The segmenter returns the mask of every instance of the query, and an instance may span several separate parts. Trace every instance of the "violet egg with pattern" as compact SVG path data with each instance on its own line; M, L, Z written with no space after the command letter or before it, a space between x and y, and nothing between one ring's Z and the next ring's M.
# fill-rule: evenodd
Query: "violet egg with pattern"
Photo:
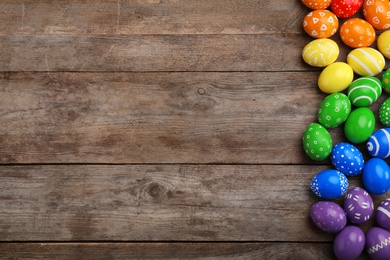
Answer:
M379 226L389 231L390 231L390 198L389 198L385 200L381 202L381 203L377 209L376 214L376 222L378 225Z
M390 259L390 232L384 229L378 227L374 227L367 231L366 236L366 244L365 246L370 258L375 260Z
M373 201L371 197L367 191L362 188L358 187L353 187L346 193L343 205L344 210L345 210L347 218L353 223L357 225L362 224L367 221L373 216L374 210L374 206Z
M330 233L336 233L342 230L346 226L347 220L345 213L341 206L333 202L327 201L320 201L314 204L313 204L310 210L310 216L315 225L320 229L325 232Z

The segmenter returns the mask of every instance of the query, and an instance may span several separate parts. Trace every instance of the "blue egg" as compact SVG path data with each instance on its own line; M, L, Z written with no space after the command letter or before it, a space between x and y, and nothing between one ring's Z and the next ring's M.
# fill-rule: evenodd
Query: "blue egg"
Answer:
M348 187L348 179L344 174L337 170L330 169L319 172L312 180L311 183L311 190L318 196L324 199L334 199L338 198L343 195L347 191Z
M387 163L383 159L379 158L370 158L365 164L362 175L363 184L366 190L370 193L377 195L381 195L385 193L389 190L390 186L390 176L389 167Z
M373 133L373 134L369 139L366 146L368 151L371 156L380 158L385 159L383 158L388 158L390 155L390 128L382 128Z
M338 170L343 173L347 176L354 176L359 174L362 172L364 165L364 161L363 154L354 145L344 142L342 142L335 145L332 150L331 155L331 161L334 167Z

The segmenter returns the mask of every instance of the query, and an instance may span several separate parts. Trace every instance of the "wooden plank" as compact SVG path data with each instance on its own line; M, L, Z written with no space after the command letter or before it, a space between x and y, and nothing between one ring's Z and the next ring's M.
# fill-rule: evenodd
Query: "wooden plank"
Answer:
M51 1L47 0L37 2L33 0L26 1L22 0L1 0L0 5L0 34L251 34L268 33L301 32L301 21L305 14L310 11L299 2L279 0L269 1L241 0L225 0L223 4L217 1L199 0L108 0L74 0L65 2L60 0Z
M291 34L270 35L128 35L0 35L1 50L0 55L0 71L139 71L143 72L148 71L291 71L314 70L302 61L301 52L305 44L309 42L308 36ZM340 56L340 60L346 60L344 51Z
M333 235L322 232L314 226L309 217L309 211L312 204L319 200L310 190L310 182L316 173L330 166L317 166L219 165L77 165L72 166L38 165L36 166L1 166L0 171L0 236L3 241L190 241L239 241L332 242ZM390 194L374 197L375 207ZM351 186L361 185L359 177L350 178ZM362 228L366 229L374 224L369 221Z
M316 121L316 115L319 104L326 95L319 92L315 84L318 72L287 73L2 73L0 79L0 149L0 162L4 164L17 163L219 163L270 164L313 163L303 152L301 141L303 132L308 124ZM341 126L330 131L335 143L345 139Z
M136 259L240 259L335 259L331 244L305 243L21 243L4 243L0 245L0 254L3 260L14 259L56 259L60 260L65 259L103 260ZM358 259L370 259L366 256Z

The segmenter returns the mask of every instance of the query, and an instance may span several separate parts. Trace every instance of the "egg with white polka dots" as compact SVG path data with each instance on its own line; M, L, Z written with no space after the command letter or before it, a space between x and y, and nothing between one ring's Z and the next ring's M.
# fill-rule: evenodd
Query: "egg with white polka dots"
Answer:
M329 170L324 170L318 173L314 177L311 182L311 189L314 194L324 199L329 200L336 199L344 195L348 188L349 183L347 178L344 174L337 170L331 169L327 169Z
M337 144L332 148L331 157L331 161L334 167L341 172L347 176L355 176L361 173L364 167L364 159L363 155L358 148L351 144L345 142L341 142Z
M358 187L353 187L346 193L343 205L345 211L348 219L354 224L358 225L362 224L367 221L373 216L374 210L374 206L372 198L367 191L362 188Z
M367 142L366 146L368 151L371 156L384 159L390 157L390 128L382 128L373 133L372 135Z
M340 93L334 93L327 96L321 103L318 112L318 122L327 128L333 128L338 126L345 122L349 115L351 111L351 104L350 100L346 94Z
M312 159L317 161L321 161L325 159L330 155L332 147L332 139L329 133L326 128L321 125L317 123L311 123L306 129L303 135L303 146L304 150L308 156Z
M390 98L388 98L381 104L379 112L379 119L381 123L385 126L390 127Z

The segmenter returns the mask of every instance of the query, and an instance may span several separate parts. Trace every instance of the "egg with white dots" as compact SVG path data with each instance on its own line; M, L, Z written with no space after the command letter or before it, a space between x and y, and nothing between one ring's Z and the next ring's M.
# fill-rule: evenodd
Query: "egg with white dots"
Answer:
M390 128L382 128L373 133L371 137L368 140L366 146L368 151L371 156L383 159L388 158L390 157Z
M341 172L347 176L355 176L361 173L364 167L364 159L363 155L358 148L351 144L345 142L341 142L337 144L332 148L331 157L331 161L333 165L337 170Z
M324 170L318 173L314 177L311 182L311 189L314 194L322 198L327 200L336 199L344 195L348 188L349 183L347 178L344 174L337 170L331 169L327 169L329 170Z
M371 197L367 191L362 188L358 187L353 187L346 193L344 202L343 207L346 213L347 218L353 223L357 225L363 224L367 221L373 216L374 210L374 206L373 201Z

